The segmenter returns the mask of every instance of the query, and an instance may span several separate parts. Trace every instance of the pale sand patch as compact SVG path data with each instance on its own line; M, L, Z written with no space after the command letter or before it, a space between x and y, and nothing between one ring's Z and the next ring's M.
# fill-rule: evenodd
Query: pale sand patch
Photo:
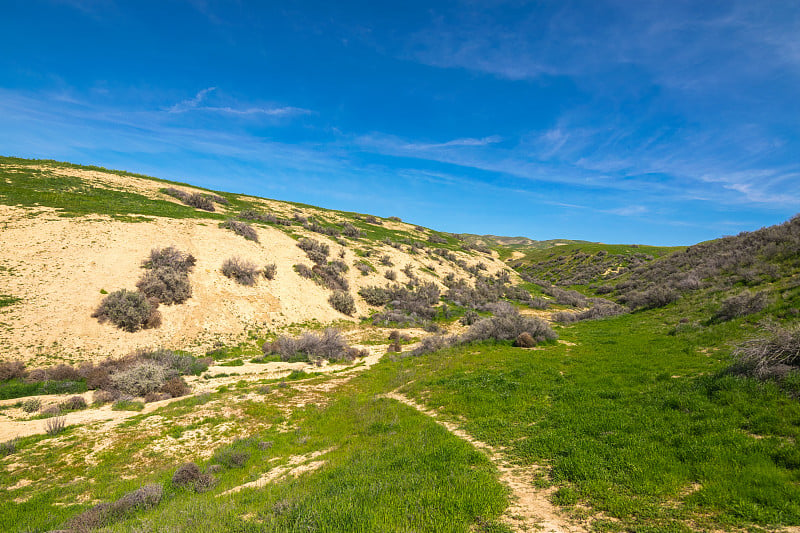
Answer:
M522 252L518 251L513 251L510 257L510 260L514 260L523 258L526 255Z
M430 417L454 435L468 442L485 453L498 469L501 481L512 490L513 500L503 517L507 525L516 531L529 531L533 529L547 533L582 533L588 531L583 525L571 522L560 514L549 498L555 489L538 489L533 484L534 474L542 468L537 465L531 465L523 468L509 464L498 449L476 439L452 423L439 419L437 413L396 392L392 392L382 396L403 403Z
M333 448L317 451L307 454L290 456L286 465L277 466L273 468L258 479L232 488L217 495L218 497L235 493L248 488L261 488L272 482L289 476L298 477L302 474L308 472L318 469L325 464L325 461L311 461L330 452Z

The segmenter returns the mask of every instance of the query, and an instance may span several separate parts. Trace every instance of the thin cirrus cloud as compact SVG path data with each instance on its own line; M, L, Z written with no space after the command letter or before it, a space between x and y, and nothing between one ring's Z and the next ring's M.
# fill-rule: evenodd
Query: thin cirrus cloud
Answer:
M260 115L272 117L287 117L312 114L311 110L292 106L264 107L235 107L224 105L209 105L207 102L210 96L218 90L215 86L198 91L194 97L177 103L167 109L168 113L177 114L192 112L207 112L243 116L255 116Z

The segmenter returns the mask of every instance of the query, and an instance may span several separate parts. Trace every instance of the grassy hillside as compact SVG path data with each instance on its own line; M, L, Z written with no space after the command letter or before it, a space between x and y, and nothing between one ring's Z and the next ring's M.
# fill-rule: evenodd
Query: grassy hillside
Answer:
M795 531L800 524L800 327L800 221L682 249L578 242L534 250L531 243L443 233L399 221L202 189L122 172L8 158L0 162L0 207L5 237L15 252L0 257L0 329L7 351L0 356L0 482L8 496L0 500L0 528L4 531L431 531L474 532L545 531ZM156 308L163 313L161 327L128 332L87 315L118 286L136 290L140 276L177 298ZM224 277L219 264L234 251L245 259L276 264L271 278L261 271L251 287ZM18 325L26 309L56 332L59 342L34 346L43 356L14 362L32 337ZM88 339L93 335L107 349L91 360L64 354L65 338ZM211 340L204 345L175 327L182 321L202 323ZM345 292L354 299L352 316L334 309L327 299ZM85 302L49 323L55 302L78 300ZM225 317L234 317L239 335L220 335ZM181 251L148 255L151 247L169 244ZM507 258L529 282L523 283L499 258ZM170 341L132 352L146 340Z

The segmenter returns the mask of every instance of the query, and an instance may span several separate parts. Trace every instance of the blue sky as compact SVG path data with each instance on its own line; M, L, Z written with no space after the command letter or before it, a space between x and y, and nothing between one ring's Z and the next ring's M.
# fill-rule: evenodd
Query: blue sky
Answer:
M12 0L4 2L0 43L0 154L62 160L130 170L208 187L385 216L393 216L446 231L657 244L686 244L782 222L800 210L800 4L794 1L684 1L396 2L279 2L192 0Z

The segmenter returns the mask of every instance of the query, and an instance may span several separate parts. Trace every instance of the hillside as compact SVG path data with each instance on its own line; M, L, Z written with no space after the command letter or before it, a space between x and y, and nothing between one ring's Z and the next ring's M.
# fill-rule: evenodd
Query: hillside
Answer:
M15 303L4 311L0 356L38 362L45 358L75 361L128 353L133 349L151 346L179 348L201 354L218 343L235 344L252 334L261 337L293 323L351 321L376 309L357 296L359 288L387 284L386 273L393 270L399 281L410 280L404 269L421 282L431 282L442 288L445 276L475 277L467 270L481 263L485 275L509 269L493 255L463 248L465 243L449 235L399 221L333 211L310 206L211 191L137 175L49 162L35 162L5 158L0 161L0 216L3 226L3 245L0 251L0 283ZM134 289L150 250L170 246L194 256L198 262L190 276L192 295L183 305L161 306L162 327L127 333L90 317L107 293L121 288ZM295 265L314 265L296 244L304 236L329 246L331 256L344 262L348 270L342 274L355 298L355 310L350 317L334 309L328 302L331 289L297 273ZM277 272L272 280L262 278L253 286L243 286L223 276L219 269L226 259L236 256L260 266L274 264ZM179 199L164 192L169 187L185 192L217 196L211 212L185 205ZM254 227L258 241L246 239L218 225L228 219L238 219ZM243 220L240 215L248 210L272 220L286 221L288 225L260 220ZM341 233L346 224L351 235Z
M0 168L0 530L24 532L257 531L591 532L800 531L800 235L800 216L777 226L685 247L657 247L443 233L399 220L206 189L125 172L53 162L2 158Z

